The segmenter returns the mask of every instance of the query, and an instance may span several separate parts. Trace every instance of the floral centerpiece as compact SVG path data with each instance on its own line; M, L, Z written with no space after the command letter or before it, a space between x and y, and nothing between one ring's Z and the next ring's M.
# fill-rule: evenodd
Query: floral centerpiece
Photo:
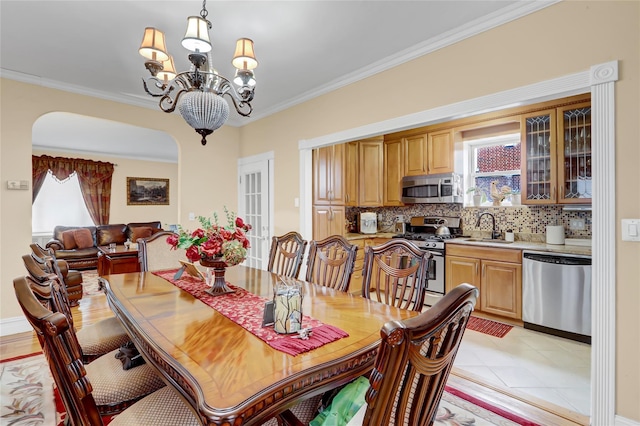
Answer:
M227 226L220 225L217 214L213 213L213 219L202 216L197 217L201 227L191 232L178 226L177 236L169 236L166 242L174 249L185 249L187 258L192 262L196 262L202 259L209 260L219 260L225 262L227 266L233 266L239 264L245 259L250 243L245 235L252 227L225 207L224 209L227 221Z

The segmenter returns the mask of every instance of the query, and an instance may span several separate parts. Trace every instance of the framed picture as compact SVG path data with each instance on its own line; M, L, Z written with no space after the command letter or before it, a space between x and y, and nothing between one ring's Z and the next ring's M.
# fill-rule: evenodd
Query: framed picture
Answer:
M127 177L127 205L169 205L169 179L155 178Z

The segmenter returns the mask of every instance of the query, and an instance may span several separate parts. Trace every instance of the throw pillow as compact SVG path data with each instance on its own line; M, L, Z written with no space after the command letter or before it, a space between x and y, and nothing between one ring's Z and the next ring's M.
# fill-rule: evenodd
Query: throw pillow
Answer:
M93 238L90 230L85 228L81 228L73 231L74 238L78 248L79 249L89 248L94 246Z
M76 248L77 246L74 236L74 230L67 230L62 232L61 237L62 235L62 242L65 250L72 250Z
M135 227L133 228L132 229L132 242L136 242L141 238L147 238L153 235L153 229L150 227Z

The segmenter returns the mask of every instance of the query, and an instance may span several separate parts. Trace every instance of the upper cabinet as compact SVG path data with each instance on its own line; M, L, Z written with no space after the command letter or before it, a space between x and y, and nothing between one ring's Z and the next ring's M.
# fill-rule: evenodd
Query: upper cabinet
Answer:
M589 101L569 105L522 115L521 120L522 142L522 201L526 204L591 204L591 110Z
M384 140L384 173L383 206L402 206L401 197L401 180L405 173L403 138L396 138L394 139Z
M345 205L343 171L344 164L345 146L344 144L335 145L318 148L313 151L313 174L314 178L313 183L314 190L313 197L313 203L316 205Z
M430 174L449 173L454 171L453 159L454 153L453 134L453 130L444 130L446 131L433 132L428 134L427 145L427 173Z
M373 207L378 207L383 205L383 161L384 154L383 145L383 136L363 140L351 142L345 144L345 166L344 170L345 182L345 205L350 206Z

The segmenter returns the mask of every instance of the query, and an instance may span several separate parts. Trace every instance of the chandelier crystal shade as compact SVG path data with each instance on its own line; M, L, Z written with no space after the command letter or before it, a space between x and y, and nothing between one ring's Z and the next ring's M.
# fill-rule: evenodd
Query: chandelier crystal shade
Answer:
M252 111L252 102L256 83L254 71L258 64L255 55L253 41L247 38L238 39L232 63L236 70L232 81L220 75L212 66L211 55L212 47L209 36L211 22L207 20L206 0L204 0L200 16L191 16L187 18L187 28L181 45L191 52L187 57L192 64L191 70L176 73L172 55L167 54L164 33L156 28L146 27L138 53L147 59L144 65L152 75L143 80L143 85L147 94L159 98L159 107L163 111L171 114L177 107L184 120L202 136L201 143L206 146L206 137L226 123L229 115L229 103L222 97L226 95L232 102L237 112L243 116L249 116Z

